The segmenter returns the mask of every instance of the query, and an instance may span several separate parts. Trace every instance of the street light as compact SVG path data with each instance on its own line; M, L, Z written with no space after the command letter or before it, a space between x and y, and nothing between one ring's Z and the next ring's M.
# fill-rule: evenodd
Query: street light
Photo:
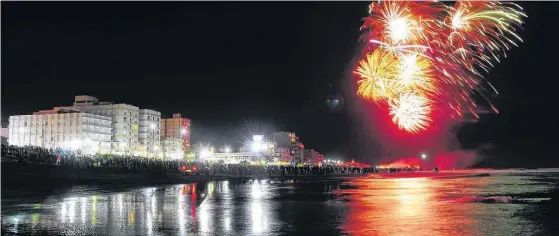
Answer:
M230 153L231 152L231 148L230 145L224 145L224 146L221 150L226 153Z
M206 158L211 156L211 154L210 150L206 149L203 149L200 153L200 155L202 158Z
M420 155L421 159L425 160L427 157L428 156L424 153L423 153Z

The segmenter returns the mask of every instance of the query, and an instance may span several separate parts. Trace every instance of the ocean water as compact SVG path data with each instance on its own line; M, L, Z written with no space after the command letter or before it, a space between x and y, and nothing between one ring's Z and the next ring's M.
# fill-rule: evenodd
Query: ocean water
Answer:
M405 173L374 175L358 178L331 180L270 180L216 181L136 188L124 188L127 186L77 186L46 191L39 189L2 190L2 233L10 235L16 234L55 235L415 235L558 235L559 231L559 170L555 169L540 170L478 170L432 173Z

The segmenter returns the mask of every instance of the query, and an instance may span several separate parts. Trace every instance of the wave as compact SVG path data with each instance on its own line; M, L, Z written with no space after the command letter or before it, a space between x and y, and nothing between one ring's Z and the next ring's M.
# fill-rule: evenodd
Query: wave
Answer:
M504 195L502 196L480 196L465 198L458 200L460 202L472 202L476 203L497 204L526 204L543 203L547 202L551 200L551 198L547 197L516 197Z

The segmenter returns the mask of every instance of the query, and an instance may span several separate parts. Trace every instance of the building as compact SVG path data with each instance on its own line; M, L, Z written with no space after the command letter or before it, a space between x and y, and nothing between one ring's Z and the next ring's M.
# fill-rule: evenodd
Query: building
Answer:
M72 109L64 108L56 108L49 111L43 111L37 112L32 115L26 115L10 116L9 129L9 144L19 146L37 146L45 148L63 148L67 149L80 150L86 153L96 153L104 150L108 150L111 146L111 125L112 121L111 117L87 113Z
M182 146L184 151L191 149L190 134L190 128L191 122L189 119L181 117L181 114L173 114L173 118L161 119L161 125L160 123L161 131L161 137L177 139L182 139Z
M160 124L161 114L160 112L148 109L139 109L139 126L138 139L139 143L145 146L147 152L152 154L159 151L161 146L160 137Z
M183 144L183 139L165 137L161 139L161 145L164 156L164 158L173 159L179 159L184 158L184 152L182 144Z
M298 140L298 139L295 133L291 132L276 132L272 134L272 140L280 147L286 147L290 148L295 147Z
M283 147L276 146L275 149L272 159L276 162L288 163L293 161L293 157L291 154L291 148Z
M306 160L304 160L305 155L304 150L304 145L300 142L299 138L295 133L291 132L276 132L272 134L274 142L278 145L276 146L281 147L289 148L291 157L290 158L293 163L302 163Z
M305 152L304 145L301 143L297 143L295 147L291 148L291 154L293 157L293 162L298 163L304 163L305 161Z
M117 153L129 153L137 147L139 143L139 108L128 104L113 104L110 102L99 102L98 98L86 95L75 96L75 100L72 108L76 109L83 112L105 116L108 116L112 118L112 138L113 144L112 148Z
M252 141L246 141L243 146L240 147L240 152L245 153L252 153L253 155L261 157L262 161L273 162L278 160L278 154L275 153L277 146L275 142L265 139L264 135L253 135Z
M305 152L305 163L311 164L314 165L318 165L318 164L323 162L323 155L322 155L317 151L313 149L307 149L303 152Z

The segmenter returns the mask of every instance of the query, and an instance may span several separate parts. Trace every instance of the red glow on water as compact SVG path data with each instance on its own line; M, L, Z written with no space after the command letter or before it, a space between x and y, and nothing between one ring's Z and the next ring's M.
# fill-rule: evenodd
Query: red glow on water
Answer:
M426 154L427 158L423 159L418 156L410 157L400 158L395 161L390 162L381 164L383 167L390 168L415 168L418 166L422 168L427 168L431 169L437 167L442 170L443 169L456 169L467 168L475 162L477 156L475 152L458 151L454 152L439 153L431 156Z
M469 214L471 207L456 206L447 192L449 188L463 195L473 195L471 188L461 188L456 186L476 186L486 184L483 179L474 178L454 179L447 181L438 181L428 178L417 178L363 179L353 180L348 183L356 188L338 190L337 194L347 194L348 201L347 205L348 217L341 229L350 235L473 235L480 235L476 220ZM440 201L444 198L448 201Z

